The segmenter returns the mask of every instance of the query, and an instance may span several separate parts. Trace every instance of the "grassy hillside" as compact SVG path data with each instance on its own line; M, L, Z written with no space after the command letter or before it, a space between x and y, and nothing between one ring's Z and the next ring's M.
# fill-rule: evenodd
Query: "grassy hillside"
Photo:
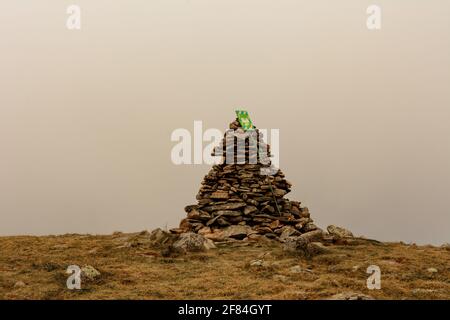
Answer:
M279 244L271 241L253 244L238 242L219 246L206 252L166 257L147 243L147 232L137 234L127 234L117 233L105 236L72 235L36 237L26 236L0 238L0 299L325 299L337 294L367 295L377 299L450 299L450 252L448 248L390 243L381 244L365 243L354 245L337 245L329 247L331 251L308 260L283 252ZM92 265L101 274L91 279L82 278L82 290L69 290L66 286L67 275L65 271L69 265ZM370 276L366 272L368 265L378 265L381 269L381 290L367 290L366 280Z

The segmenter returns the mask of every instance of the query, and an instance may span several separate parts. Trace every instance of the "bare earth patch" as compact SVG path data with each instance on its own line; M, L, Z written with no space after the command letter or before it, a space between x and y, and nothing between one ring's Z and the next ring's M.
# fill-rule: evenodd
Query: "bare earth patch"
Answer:
M115 233L107 236L71 235L36 237L28 236L0 237L0 299L326 299L338 294L358 294L380 299L450 299L450 251L445 247L419 246L396 243L345 245L329 246L330 252L307 259L284 252L278 242L271 242L231 245L220 245L216 248L203 252L164 257L159 250L151 247L140 234ZM101 273L94 279L83 279L80 290L68 290L66 284L67 277L66 270L69 265L92 266ZM369 265L378 265L381 269L381 290L369 290L366 286L367 275L366 270Z

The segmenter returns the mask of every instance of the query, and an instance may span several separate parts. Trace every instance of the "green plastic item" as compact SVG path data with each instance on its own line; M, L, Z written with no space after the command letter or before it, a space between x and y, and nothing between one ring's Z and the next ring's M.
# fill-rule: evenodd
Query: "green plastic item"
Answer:
M236 114L239 122L240 123L242 128L246 131L252 130L255 128L254 127L247 111L243 110L236 110ZM275 196L272 186L272 183L269 179L269 184L270 190L272 194L275 205L278 212L279 216L282 216L281 211ZM252 141L252 143L256 143L251 135L250 138ZM261 155L261 151L258 147L258 151Z
M236 110L236 114L239 122L242 128L246 131L250 130L254 128L248 112L244 110Z

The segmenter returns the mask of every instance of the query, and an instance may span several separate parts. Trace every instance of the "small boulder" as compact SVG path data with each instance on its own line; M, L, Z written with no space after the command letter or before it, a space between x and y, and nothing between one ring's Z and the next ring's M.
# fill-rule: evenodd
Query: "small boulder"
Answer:
M334 295L327 299L328 300L376 300L372 297L361 293L350 292L346 292L344 293L339 293Z
M216 247L210 239L207 239L201 235L191 232L187 232L189 233L184 233L180 235L178 239L173 243L172 247L175 251L184 253L189 252L194 252L205 251Z
M324 236L324 231L319 228L316 230L305 233L304 233L299 237L301 237L307 241L309 242L322 241Z
M287 237L284 242L282 247L284 251L286 251L294 253L306 253L307 247L309 241L302 237Z
M434 274L432 273L436 273L439 271L435 268L432 267L427 269L428 272Z
M81 276L88 280L94 280L100 277L101 273L96 269L92 266L88 265L86 265L81 268Z
M17 288L24 287L27 285L22 281L18 281L14 284L14 288Z
M328 233L332 235L336 238L340 239L345 238L353 238L353 233L348 230L344 228L332 225L331 225L327 227L327 229Z
M299 265L295 265L297 266L294 266L289 269L291 273L302 273L303 271L303 270Z
M428 294L437 292L437 290L432 289L418 288L417 288L412 290L412 293L416 295L417 294Z
M161 229L162 228L158 228L154 230L148 235L148 238L153 245L163 245L169 241L174 238L174 235L168 232Z
M256 259L258 260L254 260L250 261L250 266L262 266L264 262L262 259Z
M330 253L332 250L325 246L320 242L314 241L310 241L302 235L297 237L287 237L282 247L286 251L304 256L309 258L310 257L321 254Z
M262 259L258 259L250 261L249 265L252 267L268 268L272 267L273 264L269 262Z

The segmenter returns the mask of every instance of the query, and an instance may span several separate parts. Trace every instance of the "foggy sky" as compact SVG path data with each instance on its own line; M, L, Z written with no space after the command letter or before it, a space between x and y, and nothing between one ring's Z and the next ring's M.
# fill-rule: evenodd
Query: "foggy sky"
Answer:
M171 161L170 152L175 143L170 141L171 132L179 127L193 131L194 120L202 120L204 128L217 128L223 131L234 118L234 109L245 108L258 128L280 129L280 166L294 187L288 198L308 206L316 224L323 228L330 224L347 227L356 234L383 240L441 244L450 241L450 218L448 204L450 185L450 30L448 1L375 1L382 7L382 29L370 32L366 27L366 9L373 1L204 0L100 1L12 1L0 3L0 231L0 235L84 233L110 233L114 231L137 231L159 227L175 227L184 216L183 206L193 204L203 176L210 170L208 165L175 166ZM82 28L78 31L66 30L66 7L75 2L82 11Z

